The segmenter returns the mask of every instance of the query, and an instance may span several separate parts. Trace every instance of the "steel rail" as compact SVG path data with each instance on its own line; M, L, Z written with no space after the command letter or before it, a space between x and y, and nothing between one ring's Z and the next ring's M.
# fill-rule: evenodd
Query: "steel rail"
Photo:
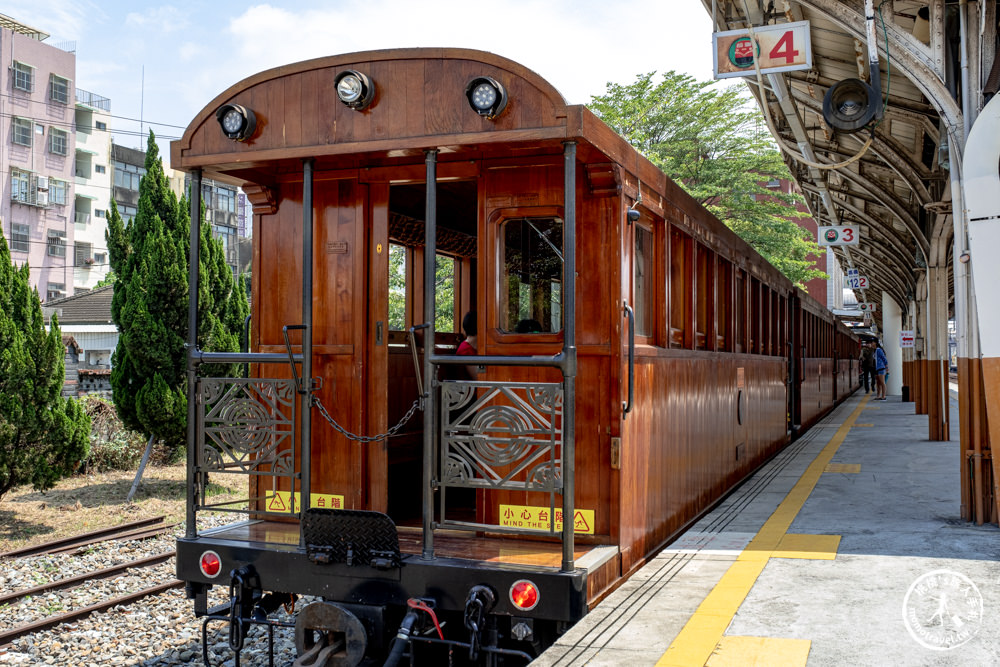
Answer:
M177 523L155 527L142 528L121 533L118 533L97 539L93 541L80 544L70 545L45 552L48 554L60 554L78 551L86 547L100 542L114 540L118 541L146 539L167 533L170 529L175 527L180 524Z
M117 534L158 523L162 523L166 517L162 514L161 516L118 525L89 532L36 545L13 550L0 554L0 558L20 557L47 553L73 546L82 546L96 542L115 538Z
M168 590L184 586L184 582L175 579L159 585L136 592L94 604L84 608L45 618L27 625L17 627L9 631L0 633L0 648L6 647L16 640L27 635L43 631L64 623L85 618L91 614L97 612L105 611L119 605L126 605L148 596L157 595Z
M172 549L171 551L113 566L62 579L55 580L45 584L28 589L24 589L5 594L0 596L0 605L8 604L26 597L37 595L46 592L71 588L88 581L103 579L122 573L130 569L151 566L166 561L175 556L176 552Z

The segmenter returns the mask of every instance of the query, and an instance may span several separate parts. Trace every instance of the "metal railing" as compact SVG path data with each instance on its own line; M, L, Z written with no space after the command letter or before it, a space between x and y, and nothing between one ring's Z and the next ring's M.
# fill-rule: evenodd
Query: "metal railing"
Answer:
M539 528L522 528L452 520L448 519L447 492L449 488L462 488L543 492L549 494L549 517L557 517L563 508L556 503L556 495L563 492L562 465L563 388L561 383L527 383L471 381L442 381L440 385L441 395L440 418L441 427L438 484L440 491L440 527L517 534L539 534ZM554 520L547 527L550 534L559 534Z
M75 88L75 98L78 103L82 104L105 111L110 112L110 99L105 97L100 96L80 88Z

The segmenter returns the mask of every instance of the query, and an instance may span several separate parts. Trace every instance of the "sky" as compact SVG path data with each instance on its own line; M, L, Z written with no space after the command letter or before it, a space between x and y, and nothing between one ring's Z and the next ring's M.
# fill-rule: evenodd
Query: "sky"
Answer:
M246 3L223 0L180 0L167 4L112 0L5 0L0 13L51 35L45 43L59 45L75 42L77 87L111 100L112 126L117 144L143 148L150 126L158 138L165 164L169 164L168 140L178 137L199 111L230 86L259 71L316 57L375 49L413 47L463 47L492 52L525 65L553 84L570 103L587 103L593 95L605 93L607 82L630 83L639 73L677 71L705 81L712 77L711 22L700 0L553 0L546 2L515 0L484 2L437 0L346 0Z

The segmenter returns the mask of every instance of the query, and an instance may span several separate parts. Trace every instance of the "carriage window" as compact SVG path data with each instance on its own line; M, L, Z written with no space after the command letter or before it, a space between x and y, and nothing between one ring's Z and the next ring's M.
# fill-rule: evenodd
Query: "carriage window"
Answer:
M696 284L696 349L714 349L714 342L710 337L712 330L715 300L714 287L714 256L708 248L698 243L697 247Z
M407 252L404 246L396 244L389 244L389 278L388 329L397 331L406 329L406 258Z
M745 272L739 268L736 273L734 296L736 308L735 307L734 330L734 345L737 352L748 352L746 344L746 303Z
M689 339L686 333L690 330L691 276L689 255L691 239L687 235L676 229L671 230L670 283L670 346L675 347L689 347Z
M653 232L639 225L635 225L635 241L633 275L635 326L636 335L649 337L654 335L653 327L654 315L653 301L654 287L654 241Z
M457 332L455 309L456 260L448 256L438 254L436 258L435 269L435 330L439 332Z
M500 228L501 250L501 295L499 327L504 332L533 333L557 332L562 329L563 223L559 218L520 218L503 221Z
M718 263L717 316L717 334L718 350L723 351L732 351L732 322L733 316L732 301L733 297L732 288L732 266L729 262L719 258Z

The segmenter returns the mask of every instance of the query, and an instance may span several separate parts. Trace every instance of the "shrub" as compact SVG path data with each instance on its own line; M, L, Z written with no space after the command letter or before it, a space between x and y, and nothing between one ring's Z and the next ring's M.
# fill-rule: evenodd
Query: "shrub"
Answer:
M118 416L112 403L100 397L91 395L82 397L81 401L85 411L91 417L90 454L80 472L103 472L115 470L129 470L138 468L147 443L147 438L137 432L125 428ZM149 462L156 465L172 463L172 452L161 443L155 443Z

